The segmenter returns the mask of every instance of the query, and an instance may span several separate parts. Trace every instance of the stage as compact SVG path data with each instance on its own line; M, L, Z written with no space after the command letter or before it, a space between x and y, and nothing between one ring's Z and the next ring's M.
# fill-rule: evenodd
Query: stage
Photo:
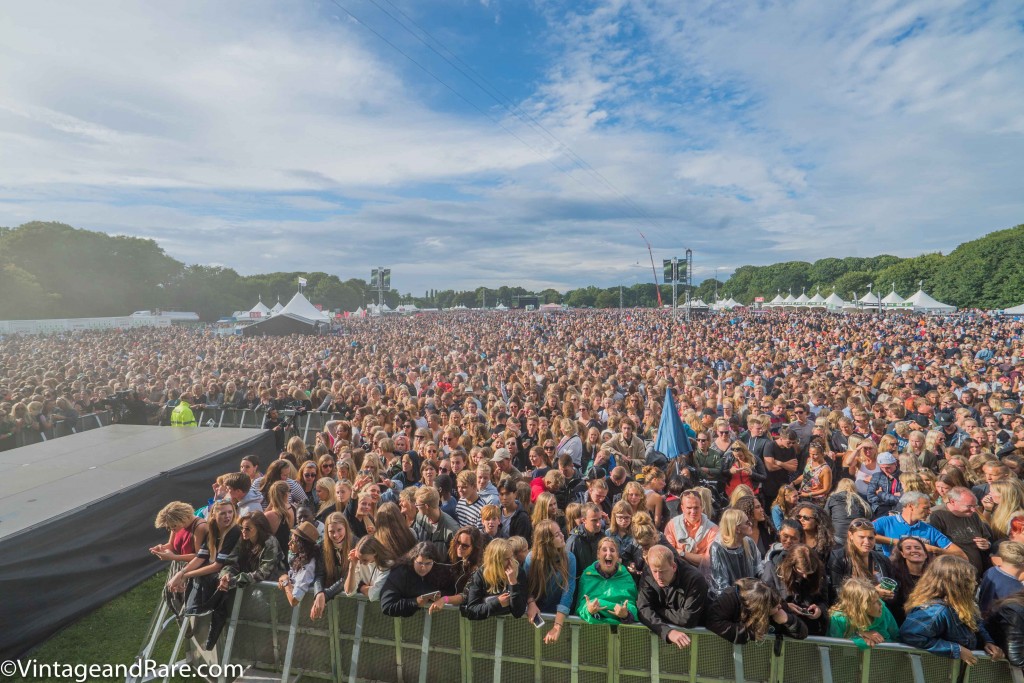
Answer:
M167 532L153 528L154 515L167 503L179 499L200 508L212 494L211 485L217 475L237 470L242 455L256 454L265 465L277 457L272 434L263 430L228 428L192 428L115 425L0 453L0 653L5 659L22 654L67 624L138 584L166 564L149 555L148 548L167 539Z

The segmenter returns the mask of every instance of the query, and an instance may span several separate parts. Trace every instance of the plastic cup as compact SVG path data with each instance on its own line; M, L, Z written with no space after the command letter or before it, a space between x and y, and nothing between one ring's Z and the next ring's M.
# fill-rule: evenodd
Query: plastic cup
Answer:
M886 578L881 579L879 585L885 590L894 592L898 586L898 582L891 578L886 577Z

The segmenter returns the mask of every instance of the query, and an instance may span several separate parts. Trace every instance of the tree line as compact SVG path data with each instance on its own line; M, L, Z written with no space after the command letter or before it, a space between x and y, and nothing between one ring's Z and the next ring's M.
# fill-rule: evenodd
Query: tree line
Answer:
M62 223L30 222L15 228L0 228L0 319L115 316L146 309L194 311L209 322L238 310L248 310L260 296L265 304L286 303L295 291L299 276L307 279L306 296L328 310L353 310L378 300L365 280L321 272L278 272L245 276L230 268L183 263L168 256L153 240L82 230ZM1024 303L1024 224L963 243L947 255L930 253L908 258L885 255L870 257L825 258L813 262L793 261L760 266L741 266L725 281L706 279L690 295L711 303L717 290L719 298L731 297L747 305L760 295L770 300L777 292L827 296L833 291L848 300L867 292L869 283L883 297L893 286L905 297L916 291L921 280L934 298L960 307L1003 308ZM630 286L602 288L590 285L562 293L552 288L536 292L513 286L467 290L428 290L421 296L391 290L384 297L391 308L406 302L425 308L469 307L555 303L577 307L614 308L658 305L654 283L637 283ZM671 303L671 286L661 284L662 303ZM685 292L680 288L679 301L685 301Z

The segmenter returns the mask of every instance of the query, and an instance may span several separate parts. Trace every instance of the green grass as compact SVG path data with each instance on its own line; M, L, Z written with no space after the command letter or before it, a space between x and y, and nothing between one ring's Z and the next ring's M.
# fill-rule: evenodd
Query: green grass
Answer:
M62 664L100 664L131 663L142 648L153 615L156 610L167 571L163 570L125 594L120 596L60 631L22 659L34 659L39 662L58 662ZM153 658L158 662L166 663L170 656L177 630L176 625L172 625L158 642ZM67 683L67 679L14 679L23 680Z

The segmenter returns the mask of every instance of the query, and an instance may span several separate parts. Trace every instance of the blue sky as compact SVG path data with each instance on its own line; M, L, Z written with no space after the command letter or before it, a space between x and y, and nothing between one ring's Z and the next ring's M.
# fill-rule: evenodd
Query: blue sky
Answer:
M697 280L747 264L834 256L947 252L959 243L1024 221L1024 5L1013 1L969 2L672 1L352 0L301 2L60 3L34 0L7 4L0 33L0 226L52 219L91 229L153 238L180 261L231 266L242 273L313 269L364 279L373 265L387 265L401 292L517 283L530 288L646 283L651 271L640 231L650 239L658 261L693 248Z

